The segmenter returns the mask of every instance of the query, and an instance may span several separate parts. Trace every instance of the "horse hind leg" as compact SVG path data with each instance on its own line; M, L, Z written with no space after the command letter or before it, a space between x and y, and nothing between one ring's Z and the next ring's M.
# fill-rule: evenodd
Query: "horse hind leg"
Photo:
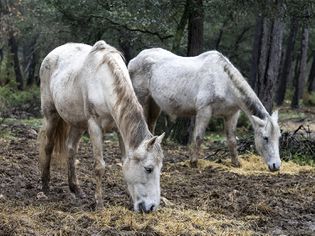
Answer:
M46 117L44 126L40 136L40 146L44 146L43 147L43 150L40 150L40 159L41 173L42 189L44 193L48 193L49 191L50 172L50 168L51 158L55 143L55 138L54 138L60 117L57 113L58 112L51 112L48 117L47 115ZM42 149L41 147L39 148Z
M192 143L190 148L192 153L191 154L191 158L190 162L192 167L197 167L197 163L200 153L200 147L202 143L206 128L208 124L212 114L211 107L204 107L197 112L195 120L195 125L193 133Z
M241 166L241 164L238 157L237 148L237 142L235 132L238 119L239 115L239 111L237 112L231 116L225 117L224 121L225 123L225 132L226 134L228 147L231 155L231 158L232 166L239 167Z
M76 197L80 198L84 198L86 196L85 195L79 186L79 185L76 174L76 169L75 164L78 147L78 146L83 130L71 126L67 140L67 144L68 164L68 178L69 188L71 192L75 194Z
M91 141L93 148L93 154L95 159L94 168L95 168L96 182L95 196L96 204L96 209L99 210L103 208L102 189L102 177L104 173L105 169L105 162L103 159L103 152L102 148L103 134L101 127L98 124L93 118L92 118L88 120L88 129Z

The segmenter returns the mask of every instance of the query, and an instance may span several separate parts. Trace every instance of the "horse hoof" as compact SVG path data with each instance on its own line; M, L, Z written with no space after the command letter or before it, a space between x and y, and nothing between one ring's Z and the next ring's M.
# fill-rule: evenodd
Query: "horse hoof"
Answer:
M80 188L76 186L77 187L70 187L70 189L71 193L72 193L74 194L76 198L82 199L86 197L85 193L80 189L82 188Z
M197 165L198 161L196 160L194 161L190 161L190 166L193 168L197 168Z
M86 198L86 196L84 192L80 189L79 191L75 193L76 197L81 199Z
M96 203L95 210L95 211L99 211L103 210L104 206L103 203Z
M241 167L241 163L238 161L234 161L236 162L232 162L232 166L235 167L240 168Z
M49 186L48 185L44 185L42 188L42 191L46 196L49 192Z

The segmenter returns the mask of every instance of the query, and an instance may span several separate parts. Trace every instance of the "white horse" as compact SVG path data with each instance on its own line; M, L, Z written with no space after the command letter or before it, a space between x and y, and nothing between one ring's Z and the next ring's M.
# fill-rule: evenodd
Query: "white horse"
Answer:
M277 111L270 116L261 102L238 70L231 64L229 60L220 53L216 51L209 51L195 57L180 57L166 50L158 48L144 50L136 57L129 62L128 67L132 82L136 93L141 104L143 105L145 114L150 131L154 132L156 122L161 110L167 113L171 118L182 117L190 117L195 116L195 125L193 133L192 146L193 152L191 158L192 165L196 165L200 147L209 119L213 116L219 116L224 118L226 135L233 166L240 166L237 154L235 131L240 109L243 110L251 122L254 129L256 149L263 157L266 163L271 171L279 170L281 163L279 155L279 144L280 130L277 123L278 117Z
M78 197L83 197L84 195L79 186L75 171L75 161L80 137L84 131L88 130L93 149L93 154L95 159L96 185L95 196L97 209L103 208L101 179L105 169L102 147L103 133L109 130L116 125L122 137L125 151L123 158L123 173L134 204L134 210L146 212L157 210L160 200L160 173L162 165L163 154L160 144L164 134L158 137L151 134L146 123L141 106L138 102L131 83L127 68L119 52L114 48L102 41L98 41L93 47L85 44L70 43L60 46L49 53L43 61L40 69L41 87L41 105L45 120L40 137L40 161L42 174L41 178L43 191L47 193L49 188L51 153L64 154L68 161L68 179L70 191Z

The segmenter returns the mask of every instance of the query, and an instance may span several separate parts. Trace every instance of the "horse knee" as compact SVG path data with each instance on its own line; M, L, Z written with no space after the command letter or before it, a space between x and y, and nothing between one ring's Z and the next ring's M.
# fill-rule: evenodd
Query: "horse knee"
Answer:
M102 158L100 161L99 159L96 163L95 161L95 165L94 169L95 167L96 176L101 177L103 174L105 170L105 162Z
M50 143L46 145L45 148L45 152L46 156L52 155L51 154L53 151L54 145Z
M203 138L202 137L198 135L196 138L196 144L198 147L202 144L203 140Z
M68 145L67 147L69 156L71 157L75 155L76 154L76 150L72 145Z

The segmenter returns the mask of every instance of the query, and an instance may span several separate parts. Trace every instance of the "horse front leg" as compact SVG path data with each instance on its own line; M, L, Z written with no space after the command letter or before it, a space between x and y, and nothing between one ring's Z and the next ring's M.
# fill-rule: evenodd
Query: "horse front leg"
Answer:
M83 131L72 126L70 129L69 135L67 140L68 158L68 178L69 188L71 192L75 194L76 197L83 198L85 197L85 195L79 186L76 174L76 170L75 165L76 158L78 147L79 142Z
M238 157L237 146L237 142L235 132L238 119L239 115L239 111L237 112L231 116L225 117L224 122L225 120L225 132L226 134L228 147L231 155L231 158L232 166L239 167L241 166L241 164Z
M102 148L103 134L102 130L99 124L93 119L89 119L88 124L88 130L93 148L93 153L95 161L94 166L95 170L96 182L95 196L96 204L96 209L99 210L103 208L102 189L102 177L104 173L105 169L105 162L103 159L103 152Z
M191 166L193 167L197 167L197 163L200 153L200 147L203 141L203 139L205 132L207 126L211 117L212 112L210 107L204 107L206 108L199 109L196 115L195 121L195 125L193 133L193 137L191 147Z
M157 121L159 116L160 116L161 110L160 108L153 99L153 98L150 97L148 102L149 106L149 111L147 115L147 119L148 127L152 134L154 134Z

